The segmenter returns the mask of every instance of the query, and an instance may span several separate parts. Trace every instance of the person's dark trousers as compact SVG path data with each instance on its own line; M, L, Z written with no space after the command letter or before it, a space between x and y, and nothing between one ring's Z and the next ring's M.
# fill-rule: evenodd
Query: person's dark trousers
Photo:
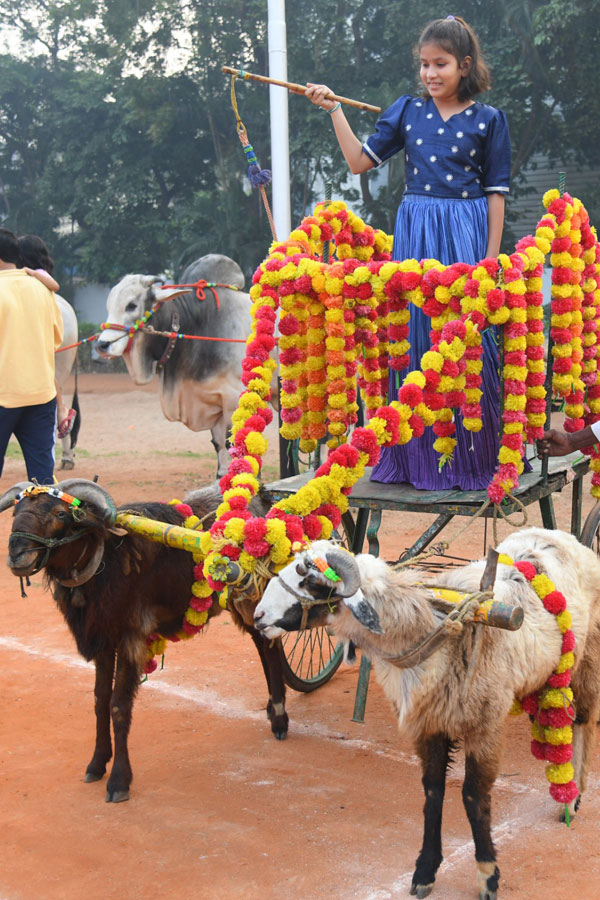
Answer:
M56 397L44 404L12 408L0 407L0 474L1 476L6 451L10 437L14 434L22 450L26 466L27 476L30 481L36 480L40 484L53 484L56 413Z

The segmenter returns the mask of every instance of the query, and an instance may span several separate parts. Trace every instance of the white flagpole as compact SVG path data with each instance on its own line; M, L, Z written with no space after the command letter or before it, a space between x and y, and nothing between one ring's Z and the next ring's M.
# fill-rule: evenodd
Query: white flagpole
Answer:
M288 91L282 87L270 85L271 168L272 172L272 197L273 217L278 240L285 240L291 232L288 111ZM287 82L287 45L285 11L285 0L268 0L268 34L269 76Z

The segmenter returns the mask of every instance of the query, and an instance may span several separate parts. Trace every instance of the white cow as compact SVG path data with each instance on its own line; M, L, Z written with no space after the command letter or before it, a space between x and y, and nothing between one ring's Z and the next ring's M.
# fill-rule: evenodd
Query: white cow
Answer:
M148 384L158 370L162 411L169 421L180 421L193 431L210 430L218 459L218 476L225 474L230 460L227 445L232 416L243 388L241 376L246 344L207 340L178 340L171 343L167 337L154 336L143 330L137 332L132 339L121 330L106 328L96 346L96 352L105 359L123 356L130 375L136 384ZM212 290L205 288L205 300L198 300L195 291L161 290L161 279L152 275L128 274L111 290L107 299L108 323L131 327L159 300L165 300L154 313L149 323L156 331L173 332L225 339L247 339L251 329L250 296L242 290L245 277L236 262L223 255L209 254L193 262L181 276L181 284L192 284L201 279L219 285L232 285L234 289L218 286L219 308Z

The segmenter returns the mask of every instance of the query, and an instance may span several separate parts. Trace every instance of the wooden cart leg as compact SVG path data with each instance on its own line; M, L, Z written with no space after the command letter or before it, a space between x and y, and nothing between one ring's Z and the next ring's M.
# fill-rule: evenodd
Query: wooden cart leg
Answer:
M354 554L362 553L363 544L365 539L369 517L371 510L368 508L358 508L351 549Z
M362 654L361 660L355 700L354 711L352 721L362 723L364 722L364 718L370 675L371 665L371 661Z
M582 507L582 478L576 478L572 484L571 528L571 532L579 541L581 533Z
M557 526L553 502L551 495L540 498L539 503L542 517L543 527L550 530L556 530Z

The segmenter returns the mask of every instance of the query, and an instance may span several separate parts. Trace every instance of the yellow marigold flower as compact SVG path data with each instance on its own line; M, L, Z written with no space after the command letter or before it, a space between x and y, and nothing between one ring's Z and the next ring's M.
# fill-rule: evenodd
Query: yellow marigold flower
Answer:
M526 404L526 397L523 395L514 395L510 394L505 400L505 405L507 409L514 411L524 411Z
M199 598L206 598L212 595L212 589L204 578L203 580L193 582L191 591L193 595Z
M533 577L531 583L538 596L542 599L549 593L555 589L554 584L544 573L540 573Z
M517 464L522 462L521 456L519 452L510 449L504 446L502 446L499 451L498 458L500 463L512 463Z
M482 427L482 420L474 418L463 418L463 425L465 429L469 431L476 432L480 431Z
M504 553L500 553L498 557L498 562L505 565L512 566L515 564L511 557Z
M188 622L194 626L198 626L203 625L207 621L208 617L208 611L197 612L197 611L191 608L188 608L185 613L185 617Z
M224 535L227 539L239 544L243 543L244 537L245 520L240 518L232 518L227 521L224 530Z
M386 428L386 421L378 417L374 417L370 419L367 427L373 431L377 438L378 444L382 444L390 439L390 435Z
M421 418L426 426L431 426L436 420L436 413L428 408L425 403L419 403L415 409L415 413Z
M398 427L399 435L398 443L403 444L408 443L412 439L413 433L412 429L407 422L400 422Z
M438 387L438 391L443 393L454 389L454 378L450 376L441 376L440 381Z
M213 543L212 536L208 530L207 532L203 532L200 538L200 548L202 552L205 556L211 552L213 548Z
M518 715L523 712L523 708L520 701L516 697L513 699L513 703L509 711L509 715Z
M562 634L563 633L571 628L572 624L572 618L570 613L568 609L566 609L556 617L557 623Z
M439 373L441 371L443 364L443 358L440 352L430 350L423 354L421 361L421 366L423 370L431 369Z
M558 674L564 673L566 671L573 668L574 664L574 654L570 651L561 655L559 662L554 671Z
M574 772L573 765L569 762L561 764L548 764L545 770L548 781L555 784L566 784L574 779Z
M421 371L410 371L404 379L403 384L415 384L424 389L426 382L425 377Z
M488 319L490 323L495 325L499 325L503 324L507 322L510 316L510 310L505 306L500 308L494 312L490 312Z
M456 439L448 437L442 437L436 439L433 445L434 450L442 455L447 457L451 456L456 445Z
M251 454L261 457L265 454L268 448L268 442L262 435L256 432L252 432L246 436L245 443L247 451Z

